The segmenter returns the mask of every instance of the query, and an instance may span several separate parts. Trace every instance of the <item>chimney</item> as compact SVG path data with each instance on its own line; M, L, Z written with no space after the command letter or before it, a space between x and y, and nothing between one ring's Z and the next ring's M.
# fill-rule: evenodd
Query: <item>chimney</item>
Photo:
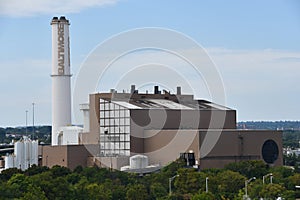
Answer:
M133 94L135 91L135 85L131 85L131 93Z
M131 85L131 94L135 94L133 93L137 94L138 92L139 91L135 89L135 85Z
M116 93L116 90L114 89L110 89L110 93Z
M177 95L181 95L181 87L179 85L177 88L177 94L176 92Z
M59 18L54 16L51 22L52 32L52 75L51 73L52 81L52 122L51 145L58 145L58 137L61 126L62 127L72 124L71 117L71 69L70 64L69 31L70 22L63 15Z
M161 91L159 91L159 86L154 86L154 94L161 94Z

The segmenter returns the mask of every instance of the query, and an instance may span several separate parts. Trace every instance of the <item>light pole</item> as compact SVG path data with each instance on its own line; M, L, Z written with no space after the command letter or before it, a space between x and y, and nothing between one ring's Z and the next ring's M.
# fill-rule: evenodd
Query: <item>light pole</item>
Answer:
M256 179L256 177L253 177L245 181L245 195L248 200L248 196L247 189L248 183L252 182L251 181Z
M274 183L273 182L273 175L271 175L270 178L270 184Z
M32 103L33 119L32 117L33 123L32 121L33 125L33 129L32 127L33 130L33 134L32 136L33 138L32 139L34 140L34 107L35 103Z
M206 186L206 193L208 193L208 179L210 178L206 177L206 182L205 180Z
M28 120L28 110L25 111L26 115L26 127L25 125L26 134L27 136L27 132Z
M266 179L269 175L270 177L270 182L272 185L273 179L273 174L271 173L268 174L263 176L263 184L265 184L265 177Z
M169 195L173 194L172 193L171 182L172 184L173 179L174 179L180 175L176 175L170 178L169 179Z

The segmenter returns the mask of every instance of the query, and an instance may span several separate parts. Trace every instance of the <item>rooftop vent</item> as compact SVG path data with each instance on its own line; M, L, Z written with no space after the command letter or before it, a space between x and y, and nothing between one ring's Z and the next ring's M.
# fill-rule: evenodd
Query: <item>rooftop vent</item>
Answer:
M154 86L154 94L161 94L161 91L159 91L159 86Z
M181 87L179 85L177 88L177 95L181 95Z

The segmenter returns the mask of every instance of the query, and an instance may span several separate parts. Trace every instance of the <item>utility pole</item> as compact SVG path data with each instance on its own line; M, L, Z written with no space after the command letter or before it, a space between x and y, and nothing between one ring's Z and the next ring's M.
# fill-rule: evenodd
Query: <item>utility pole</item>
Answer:
M25 111L26 115L26 127L25 125L26 134L27 136L27 132L28 122L28 110Z
M32 105L33 117L32 119L33 121L32 120L33 126L32 130L33 132L32 136L33 138L32 137L33 141L35 136L34 123L34 108L35 104L33 101Z
M169 195L172 195L172 183L173 179L174 179L180 175L176 175L170 178L169 179Z
M206 177L205 181L206 185L205 183L206 187L206 193L208 193L208 179L210 178Z

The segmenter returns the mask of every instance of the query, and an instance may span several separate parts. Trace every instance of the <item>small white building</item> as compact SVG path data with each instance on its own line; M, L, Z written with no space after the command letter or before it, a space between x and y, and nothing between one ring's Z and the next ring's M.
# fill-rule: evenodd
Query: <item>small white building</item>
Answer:
M78 145L80 142L80 136L83 132L83 128L76 126L64 126L66 127L61 127L58 134L58 145Z

